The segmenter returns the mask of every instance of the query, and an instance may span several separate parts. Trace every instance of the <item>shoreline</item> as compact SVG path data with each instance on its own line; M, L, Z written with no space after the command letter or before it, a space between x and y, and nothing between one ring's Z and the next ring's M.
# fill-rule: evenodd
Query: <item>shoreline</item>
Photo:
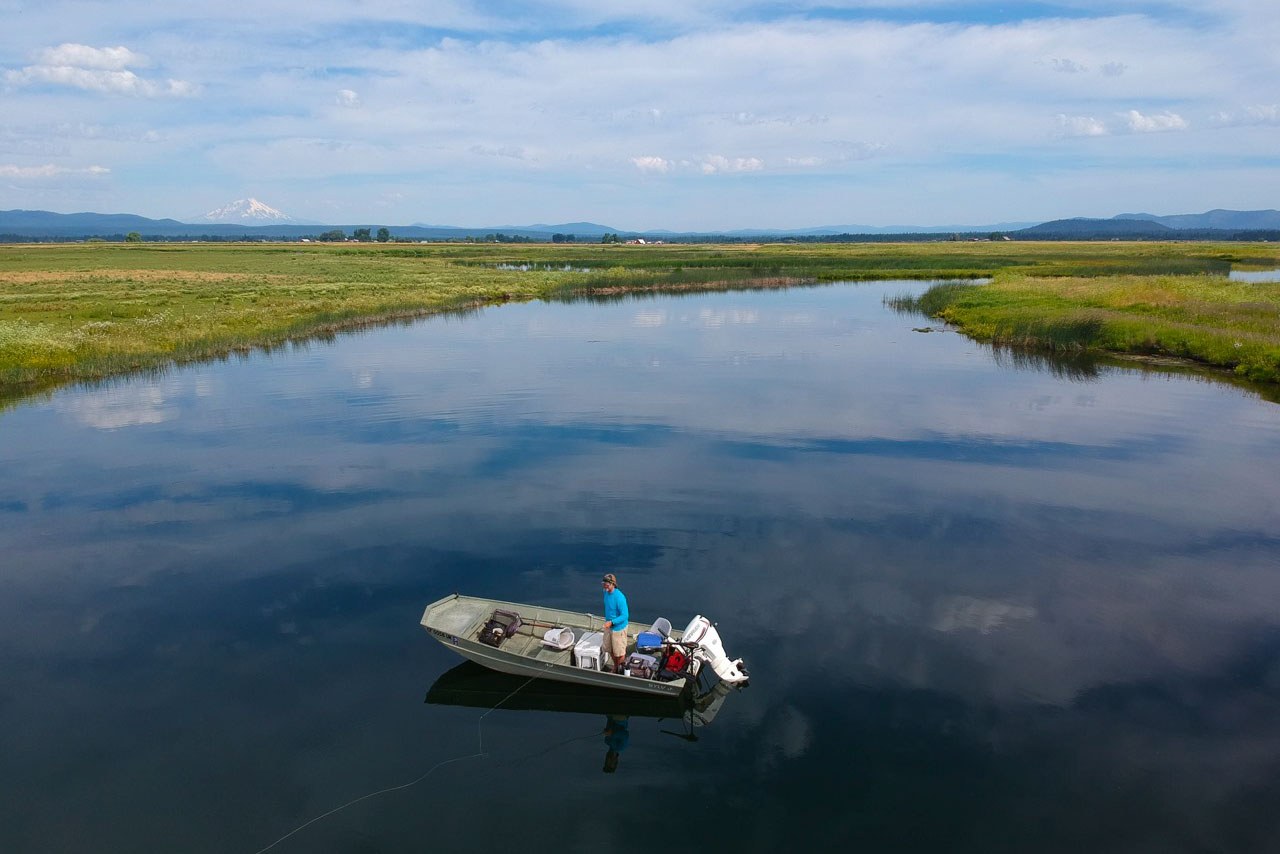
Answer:
M1216 293L1204 283L1223 283L1232 263L1280 266L1273 247L1253 245L1141 244L1020 245L943 243L848 246L809 244L655 247L441 244L340 247L305 245L77 245L0 247L0 408L56 388L260 352L372 327L528 300L569 301L652 295L819 286L835 281L947 280L911 302L923 305L938 288L951 288L949 301L912 309L944 319L970 338L1037 350L1190 358L1216 373L1239 364L1159 341L1134 327L1129 345L1095 335L1118 309L1089 303L1098 287L1111 293L1152 291L1157 309L1167 310L1169 282L1195 288L1201 315L1256 327L1234 333L1252 337L1230 349L1275 355L1275 370L1235 370L1244 377L1275 386L1280 376L1280 286L1234 282ZM965 304L976 293L997 295L1013 285L1014 323L993 304ZM1162 319L1130 298L1126 309L1172 330L1178 318ZM1073 324L1092 338L1063 334ZM994 279L980 286L961 282L975 277ZM1036 326L1050 327L1051 337L1038 336ZM530 270L503 269L510 264L529 264Z

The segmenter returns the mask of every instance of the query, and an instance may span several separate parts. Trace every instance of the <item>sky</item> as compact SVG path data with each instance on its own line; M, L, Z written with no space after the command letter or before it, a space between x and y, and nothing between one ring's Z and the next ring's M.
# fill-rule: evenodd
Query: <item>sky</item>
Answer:
M329 223L442 224L475 227L592 221L623 230L716 230L844 225L977 225L1138 212L1165 214L1280 208L1280 3L1272 0L1063 0L1047 3L904 0L587 2L583 0L394 0L365 4L344 0L170 3L0 0L0 208L125 213L190 220L236 199L254 197L299 219Z

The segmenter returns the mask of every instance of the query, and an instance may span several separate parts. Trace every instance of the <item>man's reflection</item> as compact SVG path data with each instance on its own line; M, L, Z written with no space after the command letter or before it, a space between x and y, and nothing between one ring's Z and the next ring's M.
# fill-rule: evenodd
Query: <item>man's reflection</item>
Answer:
M621 752L626 749L629 739L629 723L627 715L607 715L603 733L607 750L604 761L603 769L604 773L614 773L617 768Z

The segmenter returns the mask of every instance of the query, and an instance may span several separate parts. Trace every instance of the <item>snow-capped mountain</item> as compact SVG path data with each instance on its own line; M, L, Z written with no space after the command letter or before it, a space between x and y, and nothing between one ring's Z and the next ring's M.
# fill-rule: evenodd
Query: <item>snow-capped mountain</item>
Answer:
M206 213L200 220L208 222L246 224L291 223L295 221L292 217L253 198L235 200L229 204Z

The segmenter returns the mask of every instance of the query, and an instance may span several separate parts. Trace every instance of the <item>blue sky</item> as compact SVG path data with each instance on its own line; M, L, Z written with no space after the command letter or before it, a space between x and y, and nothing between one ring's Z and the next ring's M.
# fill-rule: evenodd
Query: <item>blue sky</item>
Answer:
M202 0L169 3L0 0L0 207L132 213L186 219L250 195L299 218L338 223L494 225L591 220L626 230L988 223L1145 211L1158 214L1280 207L1280 5L1272 0L1199 0L1027 3L828 0L824 2L543 2L259 1L244 9Z

